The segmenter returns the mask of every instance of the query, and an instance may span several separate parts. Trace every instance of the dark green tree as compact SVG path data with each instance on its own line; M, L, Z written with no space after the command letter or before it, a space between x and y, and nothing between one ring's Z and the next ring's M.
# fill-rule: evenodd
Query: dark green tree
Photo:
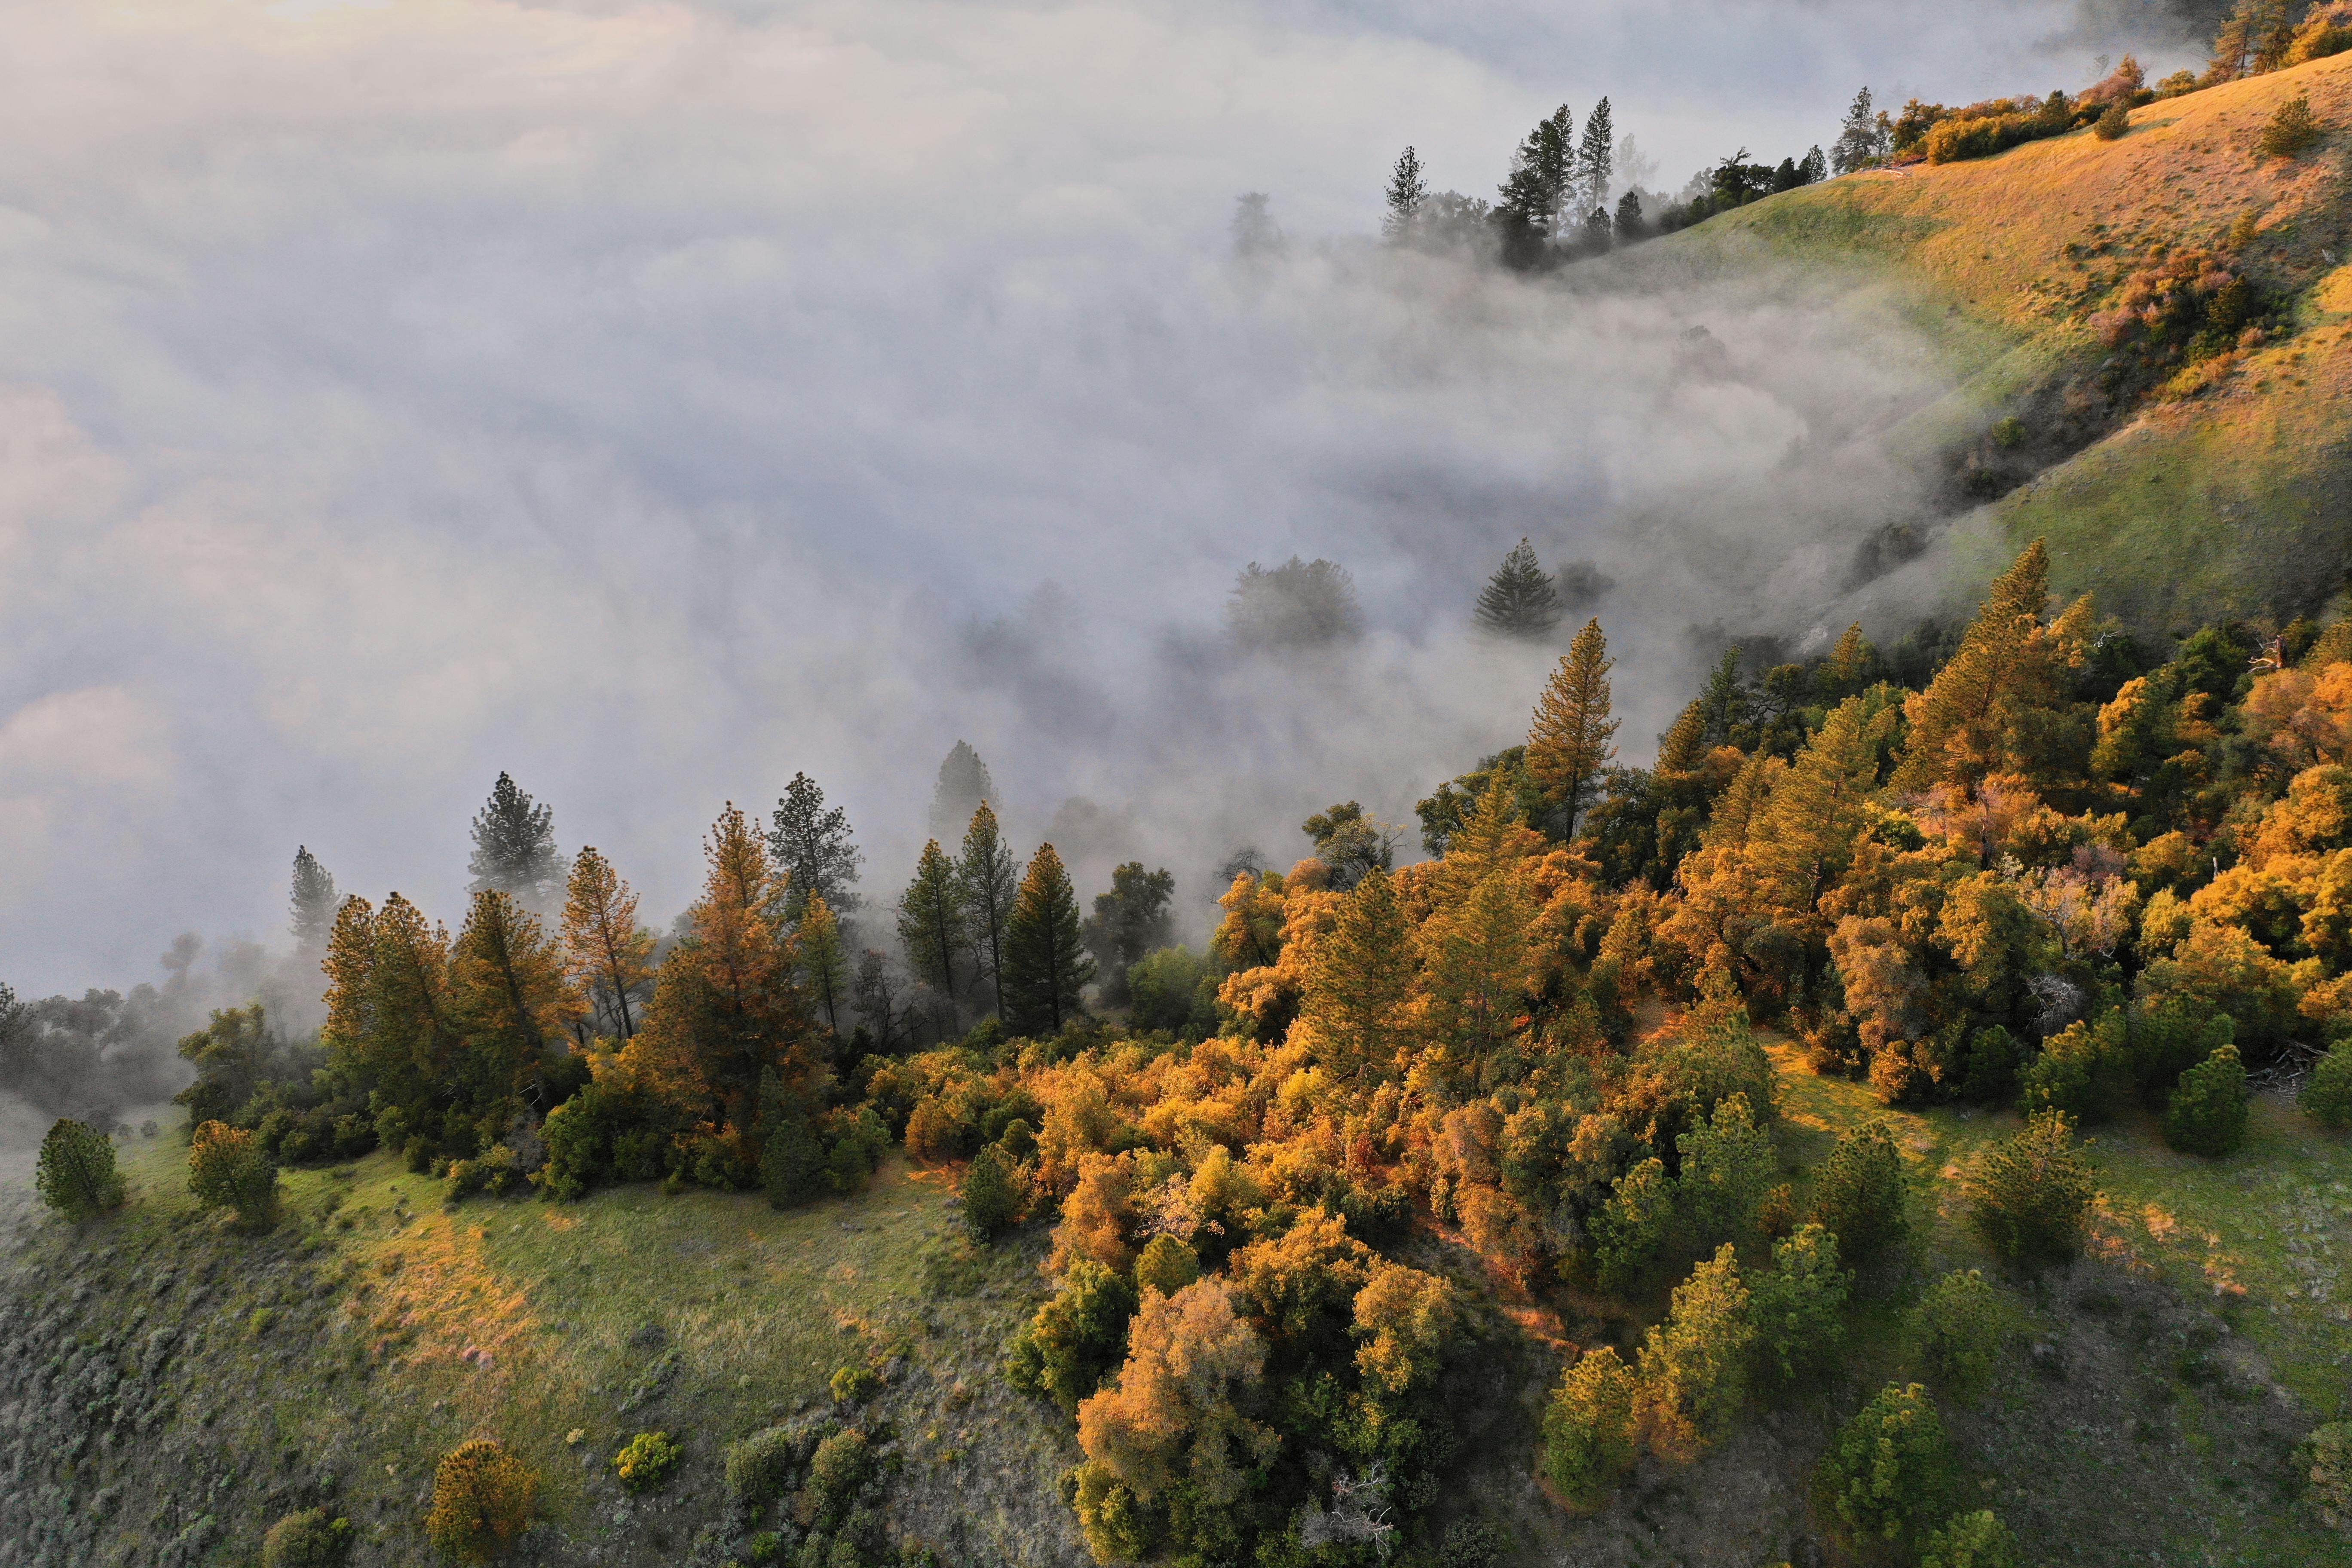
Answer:
M1614 171L1614 138L1610 100L1604 96L1588 115L1575 152L1569 184L1579 211L1591 212L1604 210Z
M982 977L990 984L997 1014L1002 1016L1004 1010L1004 939L1019 875L1013 854L1003 841L998 819L987 801L982 801L971 815L956 868L969 928L969 940Z
M1648 229L1638 191L1628 189L1619 199L1616 205L1613 222L1616 242L1622 246L1647 237Z
M290 930L299 956L314 959L324 954L332 930L339 901L333 877L305 847L299 847L293 866L290 903Z
M1006 1369L1009 1379L1023 1392L1052 1398L1071 1414L1125 1361L1129 1321L1138 1307L1136 1289L1128 1279L1092 1258L1082 1257L1073 1260L1059 1292L1014 1337L1007 1350Z
M1423 168L1413 147L1408 146L1397 160L1385 193L1386 213L1383 221L1383 233L1391 244L1406 243L1413 234L1422 205L1428 196Z
M2071 1138L2071 1121L2062 1111L2047 1110L2030 1116L2024 1131L1985 1150L1968 1185L1975 1227L1996 1251L2014 1261L2067 1258L2080 1249L2084 1217L2095 1192L2093 1173Z
M2219 1158L2237 1152L2246 1141L2249 1117L2246 1073L2234 1045L2225 1045L2213 1051L2205 1061L2183 1073L2169 1097L2162 1125L2166 1141L2180 1151Z
M1492 217L1501 233L1503 261L1515 268L1527 270L1540 263L1573 174L1575 125L1573 112L1564 104L1528 132L1515 153L1510 173L1500 188Z
M1889 1384L1838 1431L1816 1468L1813 1481L1819 1511L1843 1546L1853 1552L1916 1551L1948 1514L1955 1493L1956 1468L1940 1418L1922 1384L1904 1386Z
M474 849L468 863L468 896L490 889L505 893L533 912L543 912L561 901L568 870L557 847L551 826L551 807L538 805L502 771L484 808L474 817L471 828Z
M1368 816L1357 801L1336 804L1302 823L1302 831L1314 843L1317 858L1329 869L1331 886L1341 892L1352 889L1374 869L1387 870L1392 868L1394 850L1402 831Z
M1837 1238L1842 1257L1858 1262L1874 1262L1902 1255L1908 1237L1901 1154L1885 1123L1874 1121L1844 1132L1815 1172L1811 1217Z
M1165 868L1148 872L1140 861L1129 861L1114 868L1110 890L1095 898L1092 915L1083 922L1081 936L1103 979L1105 999L1116 1005L1127 1002L1126 979L1128 969L1149 953L1171 943L1173 927L1168 912L1174 887L1173 875Z
M1014 1163L997 1143L982 1147L969 1167L960 1191L966 1226L982 1242L992 1241L1018 1220L1022 1205L1014 1176Z
M1499 636L1535 638L1548 636L1558 626L1561 613L1559 593L1549 574L1542 570L1528 539L1524 538L1507 553L1480 594L1475 610L1475 622L1481 630Z
M969 945L964 890L954 862L941 850L937 838L928 841L912 879L901 899L898 917L898 930L917 974L932 989L940 1034L953 1034L960 960Z
M37 1189L43 1201L66 1218L79 1222L118 1206L125 1200L124 1182L118 1173L110 1139L78 1120L60 1119L53 1125L40 1146L37 1168Z
M769 843L775 866L788 876L783 911L787 922L799 923L812 897L821 898L837 917L854 912L859 900L853 889L863 856L855 844L845 808L826 806L824 792L805 773L796 773L772 815Z
M1851 105L1829 156L1830 168L1839 174L1845 174L1868 166L1886 154L1883 131L1874 116L1871 90L1866 87L1861 89Z
M1041 845L1018 889L1007 924L1005 961L1006 1026L1017 1035L1031 1036L1055 1033L1082 1013L1081 989L1094 978L1095 967L1083 944L1076 900L1067 874L1052 844Z

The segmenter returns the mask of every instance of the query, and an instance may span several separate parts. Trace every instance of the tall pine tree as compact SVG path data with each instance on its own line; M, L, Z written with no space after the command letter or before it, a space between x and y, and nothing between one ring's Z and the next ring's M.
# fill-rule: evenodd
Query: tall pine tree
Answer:
M1842 175L1867 167L1885 154L1874 113L1872 91L1865 86L1856 93L1831 150L1829 162L1832 171Z
M1957 650L1926 689L1906 699L1906 750L1889 784L1897 793L1917 793L1947 780L1972 789L1988 772L2026 767L2021 751L2031 739L2017 733L2025 713L2060 701L2059 671L2074 659L2092 613L2087 595L2050 626L2041 620L2048 602L2048 555L2044 543L2037 539L1995 583Z
M999 797L985 763L974 748L960 738L944 759L939 770L930 813L930 836L950 842L961 831L978 807Z
M829 1029L838 1036L841 1010L848 1000L848 978L845 952L838 922L824 898L813 895L804 902L793 939L803 987Z
M1512 169L1500 188L1493 216L1501 232L1503 258L1507 264L1524 269L1537 266L1542 259L1545 243L1552 237L1559 210L1570 191L1575 152L1575 125L1573 113L1565 103L1529 132L1514 154Z
M638 997L652 974L650 959L656 938L636 925L637 897L594 847L585 847L574 861L561 926L569 973L572 982L611 1024L623 1042L634 1037Z
M1576 148L1570 179L1578 211L1590 213L1604 211L1614 172L1615 142L1610 100L1604 96L1587 117L1580 140Z
M562 952L532 916L508 894L487 889L476 895L451 953L448 973L451 1008L466 1037L458 1085L460 1101L474 1117L501 1123L520 1106L526 1089L539 1074L551 1036L561 1037L583 1010L583 1002L566 975Z
M290 904L290 929L299 955L308 958L323 956L331 935L338 906L337 892L333 877L305 847L299 847L293 865Z
M1524 538L1507 552L1479 595L1475 608L1475 622L1481 630L1506 637L1539 637L1548 634L1558 625L1561 613L1558 591L1549 575L1542 570L1528 539Z
M1383 234L1391 245L1409 241L1416 226L1420 210L1428 195L1423 169L1414 148L1409 145L1396 161L1386 192L1386 214L1383 220Z
M1413 978L1412 932L1389 875L1376 867L1339 903L1330 929L1315 942L1304 969L1300 1019L1312 1053L1343 1082L1394 1076L1404 1022L1403 1007Z
M960 959L969 944L964 890L955 865L934 838L928 841L898 909L898 930L917 975L933 991L936 1024L942 1036L954 1033Z
M565 879L565 868L557 849L551 826L551 808L538 805L502 771L485 806L474 818L471 828L474 849L468 863L468 896L491 889L512 896L527 910L538 912L551 906Z
M775 865L787 878L783 914L788 922L798 924L811 898L821 898L837 916L854 911L859 900L852 890L863 855L855 844L845 808L827 808L823 790L803 773L796 773L773 813L769 845Z
M1611 716L1610 658L1596 618L1577 634L1539 698L1528 742L1527 763L1529 774L1564 819L1563 836L1572 841L1580 815L1599 786L1603 770L1615 755L1613 738L1620 722Z
M1068 876L1051 843L1039 847L1016 893L1007 930L1005 987L1008 1027L1020 1036L1055 1034L1082 1013L1081 991L1094 977L1095 966L1081 940L1077 901Z
M971 815L956 867L970 929L969 941L982 976L991 986L995 1009L1001 1017L1005 1006L1003 983L1005 930L1020 878L1011 850L1003 843L998 820L985 800Z

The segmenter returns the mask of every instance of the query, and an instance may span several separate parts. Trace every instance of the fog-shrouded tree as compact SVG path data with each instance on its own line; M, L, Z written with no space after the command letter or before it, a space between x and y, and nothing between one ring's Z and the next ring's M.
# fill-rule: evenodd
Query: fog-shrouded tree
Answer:
M966 829L971 816L984 804L1001 799L984 760L972 746L960 738L940 764L929 816L929 836L951 843Z
M1140 861L1128 861L1113 869L1111 889L1095 898L1092 915L1082 923L1082 938L1103 979L1104 997L1116 1005L1126 1002L1126 975L1129 968L1150 952L1170 944L1173 931L1168 910L1174 891L1174 878L1168 869L1148 870Z
M1383 233L1391 244L1405 243L1412 235L1421 209L1429 195L1423 168L1415 149L1409 145L1396 161L1385 193L1386 213L1383 221Z
M1079 908L1068 876L1052 844L1042 845L1031 860L1015 897L1006 932L1006 1026L1020 1036L1055 1033L1083 1012L1081 991L1094 977L1095 966L1081 939Z
M474 848L468 862L468 896L489 890L506 893L533 913L551 909L565 881L566 868L554 839L551 807L538 804L502 771L484 808L473 818L471 832Z
M1538 700L1526 752L1528 773L1563 819L1563 836L1572 840L1580 816L1615 752L1612 740L1620 722L1611 715L1610 660L1598 619L1591 620L1576 636Z
M1628 244L1648 237L1648 225L1643 214L1640 192L1629 188L1616 202L1613 219L1614 237L1618 244Z
M900 1001L899 980L889 954L878 949L866 949L859 954L851 994L861 1026L877 1051L893 1055L908 1039L908 1010Z
M1393 866L1395 846L1402 840L1402 830L1369 816L1358 801L1339 803L1308 817L1300 827L1314 845L1317 858L1328 870L1332 888L1342 892L1352 889L1374 869L1385 871Z
M1883 118L1874 114L1872 92L1866 86L1858 90L1829 153L1829 169L1841 175L1871 166L1888 153Z
M1544 572L1528 539L1524 538L1507 553L1479 595L1475 610L1475 626L1484 632L1502 637L1539 637L1549 634L1558 624L1561 614L1558 590L1549 574Z
M1005 932L1019 880L1019 871L1010 848L1003 843L997 816L985 800L971 813L956 868L970 928L970 942L982 978L989 984L996 1012L1002 1017L1005 1005L1003 973Z
M768 844L776 867L787 877L783 913L788 923L800 923L810 898L822 898L837 917L855 911L859 900L853 889L863 856L855 843L845 808L826 805L823 790L803 773L796 773L773 813Z
M1351 576L1343 566L1321 558L1308 563L1296 556L1269 570L1253 562L1238 575L1224 612L1228 628L1237 643L1252 650L1323 646L1353 639L1362 632L1362 618Z
M305 846L300 846L294 860L291 881L289 929L299 955L313 959L323 954L331 933L339 901L333 876Z
M1270 210L1271 197L1265 193L1252 192L1239 195L1230 229L1235 254L1245 258L1274 254L1281 249L1284 237Z
M917 975L934 994L935 1024L943 1037L954 1031L960 961L969 945L963 888L955 865L934 838L928 841L898 908L898 931Z
M822 1015L827 1028L838 1036L842 1011L849 1003L849 980L845 946L838 921L823 897L813 894L803 904L793 939L802 984L815 1010Z
M1511 170L1500 187L1492 216L1501 234L1502 258L1506 264L1523 270L1539 265L1574 174L1575 119L1565 103L1529 132L1514 154Z
M653 975L654 934L636 924L637 896L598 849L585 846L573 862L561 928L569 974L576 986L624 1042L634 1036L643 994Z
M1615 174L1615 140L1610 100L1603 96L1587 117L1574 155L1570 183L1578 209L1588 212L1604 209Z

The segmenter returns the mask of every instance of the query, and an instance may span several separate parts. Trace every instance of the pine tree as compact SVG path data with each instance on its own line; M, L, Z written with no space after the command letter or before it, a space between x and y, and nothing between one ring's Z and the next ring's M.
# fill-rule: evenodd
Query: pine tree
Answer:
M1871 91L1866 86L1857 92L1831 151L1829 166L1841 176L1869 166L1885 154L1877 122L1874 119Z
M1528 539L1524 538L1507 552L1477 599L1475 620L1481 630L1504 637L1538 637L1549 634L1560 618L1559 596L1550 576L1542 570Z
M1876 784L1880 743L1893 725L1896 711L1882 693L1848 699L1833 710L1776 784L1749 830L1750 860L1777 896L1776 906L1802 917L1813 914L1819 899L1850 866L1864 835L1864 817Z
M814 895L804 903L794 939L803 986L816 1007L822 1012L828 1028L839 1035L841 1009L847 1001L848 977L845 950L838 921L824 898Z
M1413 977L1411 931L1389 876L1376 867L1338 905L1330 929L1314 945L1303 973L1301 1019L1314 1056L1343 1081L1389 1079L1397 1069L1406 1000Z
M917 974L933 990L936 1018L942 1036L954 1032L958 961L969 942L964 891L953 863L934 839L928 841L898 909L898 931Z
M125 1184L117 1171L112 1142L103 1133L77 1120L61 1119L55 1122L41 1144L37 1159L36 1188L43 1201L67 1219L79 1222L121 1205L125 1196Z
M1006 1024L1015 1034L1028 1036L1055 1033L1082 1013L1081 989L1093 979L1095 967L1081 941L1077 902L1067 874L1052 844L1045 844L1033 858L1015 897L1007 925L1005 962Z
M1662 775L1683 775L1695 772L1706 756L1706 716L1703 704L1696 700L1687 705L1668 731L1660 738L1655 771Z
M982 974L991 984L998 1016L1003 1016L1005 1005L1003 978L1005 929L1020 879L1012 852L1003 842L997 817L985 800L971 815L956 868L970 930L969 941Z
M308 957L323 955L331 934L338 906L334 878L305 847L299 847L293 866L290 905L291 917L290 927L298 954Z
M634 999L652 975L650 958L656 942L652 933L636 926L637 898L630 887L593 846L583 848L571 873L561 928L569 973L573 984L617 1025L618 1037L626 1042L635 1032Z
M1493 216L1502 231L1504 261L1525 269L1540 261L1545 242L1550 238L1574 170L1574 117L1565 103L1529 132L1515 153L1511 172L1500 188Z
M930 813L930 836L950 842L982 805L1000 798L984 761L969 743L960 739L943 760L939 770Z
M2057 701L2056 678L2091 616L2087 595L2048 626L2041 619L2048 599L2048 556L2044 542L2036 540L1995 583L1956 652L1925 689L1906 699L1906 750L1889 784L1897 793L1916 793L1948 779L1972 787L1986 773L2011 763L2013 733L2021 714Z
M1590 212L1603 210L1613 178L1615 147L1610 100L1604 96L1587 117L1581 136L1575 152L1570 183L1579 209Z
M1169 944L1171 934L1168 909L1175 880L1166 868L1148 872L1140 861L1129 861L1114 868L1110 890L1095 898L1092 915L1082 923L1081 937L1104 979L1105 998L1115 1005L1124 1005L1126 971L1150 952Z
M803 773L796 773L773 813L769 842L774 864L787 878L783 914L789 923L798 924L811 898L822 898L836 916L854 911L859 900L852 890L863 855L855 845L845 808L825 808L824 792Z
M1870 681L1876 666L1876 651L1864 636L1858 622L1849 626L1833 647L1823 673L1826 693L1840 698L1856 694Z
M1615 755L1612 740L1620 722L1611 716L1611 689L1608 675L1612 664L1596 618L1578 633L1538 700L1528 742L1527 763L1529 775L1565 817L1564 837L1573 840L1580 813L1598 786L1602 772Z
M1383 221L1383 234L1391 245L1409 241L1416 226L1420 210L1428 195L1422 166L1414 148L1409 145L1396 162L1386 192L1386 215Z
M483 810L475 816L471 828L474 848L468 863L468 896L488 889L507 893L534 913L551 905L566 875L551 828L551 808L538 805L516 785L509 775L502 771Z
M1654 1449L1664 1457L1687 1462L1723 1435L1746 1405L1756 1331L1749 1310L1749 1292L1740 1278L1733 1246L1726 1242L1709 1261L1698 1263L1687 1281L1673 1289L1667 1320L1648 1331L1638 1357L1637 1420Z
M1647 237L1648 226L1643 215L1640 194L1637 190L1629 189L1621 195L1616 205L1613 223L1615 241L1622 246Z
M462 1103L479 1115L507 1110L540 1069L551 1035L560 1038L583 1010L583 1000L569 982L561 949L543 931L538 920L506 893L486 889L477 893L451 952L448 983L451 1009L466 1037L456 1087Z

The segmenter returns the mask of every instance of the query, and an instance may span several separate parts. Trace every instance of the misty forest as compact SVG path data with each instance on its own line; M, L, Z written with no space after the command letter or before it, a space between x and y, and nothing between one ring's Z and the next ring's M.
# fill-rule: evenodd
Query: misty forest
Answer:
M1008 37L928 11L496 8L466 2L182 18L13 17L29 102L68 115L74 147L7 165L0 243L20 278L0 569L0 1565L691 1564L698 1568L1502 1568L1508 1564L1893 1568L2352 1563L2352 0L1854 17L1835 56L1953 90L1780 92L1614 40L1545 68L1627 83L1533 115L1507 49L1464 22L994 14ZM859 150L761 105L782 79L860 123L940 98ZM814 137L771 210L727 115ZM1002 170L1095 135L1133 145L1024 187ZM1055 49L1105 74L1043 121L969 119L1065 92ZM1188 216L1124 205L1143 149Z

